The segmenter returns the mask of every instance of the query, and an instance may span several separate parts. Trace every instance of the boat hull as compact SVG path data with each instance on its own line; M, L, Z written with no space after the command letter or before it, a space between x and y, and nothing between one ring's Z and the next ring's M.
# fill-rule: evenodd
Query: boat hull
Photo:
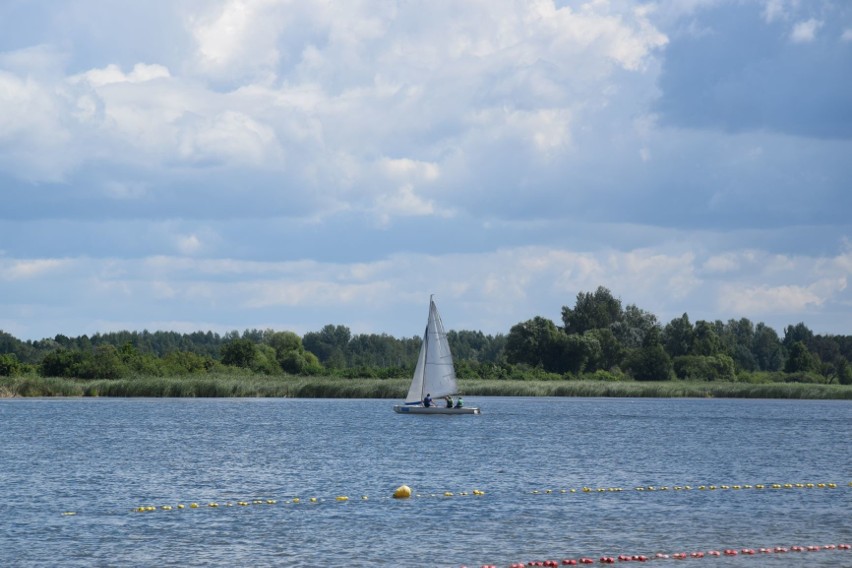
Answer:
M428 408L420 406L395 405L393 410L397 413L406 414L445 414L449 415L462 414L481 414L480 409L476 407L448 408L444 407L430 407Z

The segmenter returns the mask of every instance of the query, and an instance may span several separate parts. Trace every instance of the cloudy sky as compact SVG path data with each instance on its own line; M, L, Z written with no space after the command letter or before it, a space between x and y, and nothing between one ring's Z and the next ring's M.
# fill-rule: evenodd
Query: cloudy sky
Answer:
M24 340L122 330L239 331L250 328L315 332L327 324L347 325L353 332L416 336L425 324L429 295L435 293L446 327L496 334L537 315L561 322L561 306L573 306L578 292L605 286L624 301L656 314L663 324L686 312L693 321L747 317L777 328L804 321L816 333L852 334L852 4L846 0L464 0L222 0L3 0L0 4L0 329Z

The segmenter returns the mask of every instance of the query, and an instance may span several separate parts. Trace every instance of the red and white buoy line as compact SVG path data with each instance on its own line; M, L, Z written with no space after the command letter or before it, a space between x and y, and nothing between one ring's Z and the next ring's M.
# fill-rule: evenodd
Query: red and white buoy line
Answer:
M569 566L595 564L613 564L625 562L642 562L668 560L679 560L721 557L769 555L825 551L852 551L852 544L828 544L826 545L792 546L787 547L781 546L757 548L746 548L702 551L644 554L620 554L616 556L605 555L597 558L586 556L575 558L565 558L561 560L536 560L524 562L516 562L509 564L507 568L516 568L539 567L555 568L561 566ZM480 568L500 568L496 564L483 564Z

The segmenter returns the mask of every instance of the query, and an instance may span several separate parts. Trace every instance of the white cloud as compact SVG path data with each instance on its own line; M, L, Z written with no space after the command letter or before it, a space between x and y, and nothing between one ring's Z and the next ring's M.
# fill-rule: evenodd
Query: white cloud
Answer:
M823 22L812 18L812 19L795 24L791 33L791 40L795 43L808 43L814 41L819 30L823 25Z
M403 159L384 159L379 162L379 168L390 178L399 181L406 181L414 179L420 179L424 181L434 181L440 176L440 169L437 164L428 162L422 162L415 160L405 158Z
M846 296L850 260L849 253L827 258L789 257L790 268L783 272L776 267L765 268L761 260L775 256L762 251L729 251L707 259L687 253L670 252L661 247L631 250L575 251L563 248L535 246L462 254L394 254L369 262L321 262L315 261L269 262L158 256L139 260L102 259L4 260L2 292L8 297L22 295L11 287L26 286L27 290L52 289L58 269L62 271L63 303L79 306L81 320L74 324L82 329L97 320L104 325L98 330L150 328L149 321L206 322L210 330L282 325L287 314L304 313L298 332L317 330L327 323L368 326L352 330L407 335L414 325L401 315L422 304L424 295L435 292L450 309L454 329L477 329L489 333L507 333L512 325L538 315L558 320L562 305L572 306L577 293L606 286L626 304L634 304L658 316L662 323L686 311L694 319L721 319L747 317L780 327L830 310ZM29 307L43 313L44 322L30 322L48 336L64 331L55 329L51 314L59 317L45 297ZM698 277L708 264L726 269L729 262L738 262L737 281ZM192 251L203 242L197 235L183 235L184 243ZM749 265L747 258L759 259Z
M790 8L788 0L765 0L763 15L764 19L768 24L779 20L787 20L790 16Z
M69 82L74 83L78 83L81 81L86 81L96 88L115 83L139 83L159 79L166 79L171 77L169 70L164 66L156 64L151 64L137 63L129 74L125 74L118 65L111 64L104 68L100 69L92 69L81 74L69 78Z
M825 42L790 59L776 46L778 30L790 29L789 41L812 42L827 31L851 39L848 15L830 2L815 9L801 1L660 0L651 4L603 1L348 2L256 0L163 3L39 2L44 18L19 15L0 55L0 240L3 250L0 294L20 320L51 334L94 325L140 328L196 322L218 329L295 321L304 332L328 323L358 322L381 332L407 332L404 310L430 292L441 293L470 329L505 332L512 324L535 315L553 317L580 292L604 285L626 301L665 317L686 312L703 318L751 316L734 309L761 309L776 322L789 323L782 303L840 328L849 293L839 284L851 273L849 255L813 256L848 235L850 128L837 118L845 108L848 80L820 63L842 60L844 44ZM742 34L742 17L767 27L766 34ZM815 77L813 88L796 90L794 77ZM54 275L62 272L61 298Z
M766 315L767 314L801 314L814 308L819 308L846 288L846 278L834 278L836 279L820 280L806 286L789 285L775 286L755 286L723 285L720 291L719 298L720 307L729 313Z
M411 185L404 185L389 193L378 198L376 205L376 210L380 220L383 225L387 225L393 216L420 216L431 215L436 211L433 203L417 195Z
M220 162L256 165L264 165L278 152L278 146L274 129L241 112L226 111L222 113L201 119L186 121L180 131L177 149L179 157L186 162Z
M190 255L200 251L203 245L201 241L197 235L192 234L179 237L177 241L177 249L183 254Z
M278 33L275 26L280 23L277 19L274 8L280 4L274 0L229 0L223 3L214 4L212 13L197 14L190 19L189 25L197 44L198 61L202 70L214 76L243 75L248 71L263 72L276 64L280 56L276 44Z
M30 280L42 277L52 277L55 273L70 268L74 261L67 259L43 259L21 260L8 260L0 258L0 277L5 280L9 281L16 280Z
M500 154L520 141L528 153L524 161L556 164L577 142L577 129L589 127L589 116L623 95L609 81L617 67L642 73L647 60L668 40L652 24L647 7L621 13L606 3L593 2L573 8L557 8L547 0L528 3L492 2L450 8L429 3L398 6L371 3L333 6L321 1L302 5L271 0L230 0L217 4L187 4L174 9L185 21L197 65L151 60L128 63L109 62L63 78L54 62L53 83L32 83L12 74L15 85L0 92L17 93L0 108L17 108L23 100L31 108L0 117L0 142L6 134L22 156L0 161L0 169L39 180L64 178L93 162L135 168L158 174L183 174L183 168L246 167L284 173L287 182L315 193L332 210L370 208L371 194L391 197L381 215L389 219L429 210L450 215L453 208L440 204L423 184L437 184L440 176L443 192L464 180L443 177L443 162L473 153L501 162ZM392 156L391 167L420 164L406 179L375 189L364 177L377 156ZM108 187L114 197L139 197L143 179L134 191L121 180ZM70 21L83 21L81 12Z
M31 76L20 76L0 70L0 171L14 171L22 178L32 180L60 180L73 164L75 154L71 146L73 135L69 121L63 117L66 103L59 85L46 84Z

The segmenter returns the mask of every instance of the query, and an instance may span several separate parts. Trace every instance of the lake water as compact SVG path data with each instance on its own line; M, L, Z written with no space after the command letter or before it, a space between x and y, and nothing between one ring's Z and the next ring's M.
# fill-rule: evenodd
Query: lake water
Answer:
M470 398L466 403L484 408L481 416L415 416L394 414L391 400L208 399L0 399L0 566L438 566L502 566L535 560L665 553L851 543L852 532L852 404L846 401L524 398ZM686 560L693 566L852 566L852 551L824 550ZM391 499L394 490L406 483L416 495L408 500ZM141 506L158 507L154 512L135 512ZM654 560L654 565L677 564L671 560Z

